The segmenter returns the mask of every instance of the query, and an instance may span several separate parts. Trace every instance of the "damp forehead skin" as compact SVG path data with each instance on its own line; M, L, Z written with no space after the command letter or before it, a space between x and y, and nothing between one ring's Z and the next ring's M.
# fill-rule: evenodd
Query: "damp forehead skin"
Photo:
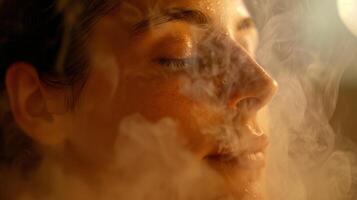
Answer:
M237 30L237 24L249 15L242 2L234 0L165 0L159 1L143 0L123 1L120 6L107 15L101 18L94 24L88 40L88 51L90 58L90 71L76 110L63 116L58 116L59 125L57 128L66 132L68 148L63 149L70 160L90 160L93 169L103 168L103 164L112 159L114 144L118 136L118 127L122 119L133 114L140 114L153 123L163 118L170 118L178 123L178 130L184 146L188 148L197 158L202 160L218 146L217 139L202 132L208 128L227 123L228 113L236 115L241 111L227 108L229 102L252 96L258 98L261 103L258 107L264 106L274 89L272 80L256 62L249 55L254 54L252 45L256 43L256 30L251 26L242 30ZM221 89L215 85L215 78L202 80L193 79L189 73L168 72L168 67L156 61L160 58L179 59L192 56L192 51L200 42L199 38L205 30L200 29L194 24L181 20L168 21L154 26L137 36L133 35L133 25L149 15L155 15L170 7L198 10L212 20L211 25L215 31L224 35L234 50L234 59L243 58L245 63L231 63L244 69L242 79L231 84L235 87L231 92L234 96L228 96L227 102L217 102L205 97L210 95L210 85L215 90ZM257 196L255 189L263 169L251 170L233 168L217 165L215 169L225 177L229 186L234 189L238 196L242 196L249 191ZM217 56L225 56L233 53L217 51ZM255 121L255 115L251 115L250 121ZM210 48L210 41L205 41ZM82 167L88 169L88 165Z
M218 0L214 1L210 0L199 0L201 1L187 0L183 1L179 0L174 0L170 1L166 0L150 0L146 1L140 0L126 0L122 1L121 12L118 14L122 16L120 17L126 18L125 15L136 15L138 18L130 18L134 21L129 22L135 22L135 20L139 19L146 16L155 15L155 12L159 12L161 10L169 8L190 8L204 11L205 15L206 14L214 20L215 25L220 25L230 23L231 19L251 17L243 1L239 0Z
M252 21L249 13L242 0L202 0L198 1L188 0L182 1L178 0L174 1L160 0L149 0L145 1L139 0L134 1L122 1L120 7L111 13L118 22L128 30L132 29L133 24L137 23L144 19L152 17L153 18L160 15L166 10L174 8L186 8L201 11L211 20L210 25L214 27L214 29L229 35L240 43L242 42L247 45L243 47L254 57L254 53L258 44L258 34L253 23L247 30L237 31L237 25L245 19L250 19L248 22ZM123 31L122 34L129 34L131 33ZM130 35L126 36L130 38ZM128 44L123 44L124 46Z

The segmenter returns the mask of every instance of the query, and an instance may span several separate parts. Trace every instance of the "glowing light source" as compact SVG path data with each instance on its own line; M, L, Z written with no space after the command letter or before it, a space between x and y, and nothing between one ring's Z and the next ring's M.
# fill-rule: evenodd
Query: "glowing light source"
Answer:
M339 0L337 1L338 11L340 16L343 22L352 33L356 36L357 36L357 0Z

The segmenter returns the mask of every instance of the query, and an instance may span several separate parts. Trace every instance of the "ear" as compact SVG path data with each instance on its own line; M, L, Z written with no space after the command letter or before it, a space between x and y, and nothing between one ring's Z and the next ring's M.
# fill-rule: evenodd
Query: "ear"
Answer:
M36 71L33 66L25 63L18 62L9 67L6 74L6 87L12 112L17 123L24 131L29 136L39 143L45 145L54 145L62 142L64 138L64 133L58 130L59 124L55 117L65 109L64 99L64 95L56 95L58 98L54 97L54 93L50 91L49 87L46 88L40 80Z

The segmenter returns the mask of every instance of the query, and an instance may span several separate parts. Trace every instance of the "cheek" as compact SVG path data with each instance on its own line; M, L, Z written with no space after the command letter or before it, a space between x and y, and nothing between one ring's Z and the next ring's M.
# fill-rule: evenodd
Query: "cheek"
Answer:
M127 105L125 109L127 114L135 113L139 113L143 115L147 118L152 121L156 121L161 119L165 117L177 118L180 113L187 113L189 116L190 109L195 103L189 98L185 96L180 94L179 90L179 86L176 81L172 80L164 80L163 78L151 79L151 80L139 77L141 78L131 78L126 82L129 88L126 91L125 95L126 97L123 103Z
M115 64L111 63L107 60L108 64L104 67L100 67L92 71L81 94L82 104L79 105L81 110L89 112L94 111L101 107L105 108L104 107L114 100L117 89L118 91L120 77L119 76L120 73L118 69Z
M149 120L155 122L161 119L168 117L178 123L178 130L179 136L183 141L186 147L197 155L202 155L201 151L205 151L204 147L208 141L210 139L203 135L202 129L206 128L215 124L221 123L223 118L221 114L217 112L219 109L213 107L209 104L202 101L200 102L191 97L186 95L181 92L182 91L180 81L176 78L160 81L156 80L150 81L139 81L134 79L130 81L131 88L128 93L125 94L127 98L125 102L126 115L133 113L139 113Z
M117 101L116 94L119 89L120 81L120 74L119 69L114 60L107 57L106 58L102 57L103 59L102 63L97 65L92 65L85 85L81 93L80 98L77 103L76 107L69 119L70 128L69 139L77 148L89 150L93 149L90 153L94 155L103 154L110 151L106 147L111 147L116 136L119 124L119 121L116 110L119 110L118 104L114 103ZM94 149L101 149L96 153ZM92 148L95 146L99 148Z
M122 102L127 105L128 110L133 113L137 112L144 115L147 118L153 121L156 121L166 117L169 117L181 122L186 121L185 123L200 123L196 120L198 115L199 117L208 119L213 117L212 110L205 102L196 100L197 99L182 92L182 84L179 78L160 78L149 80L138 80L134 78L127 83L131 87L125 95L127 97L125 102Z

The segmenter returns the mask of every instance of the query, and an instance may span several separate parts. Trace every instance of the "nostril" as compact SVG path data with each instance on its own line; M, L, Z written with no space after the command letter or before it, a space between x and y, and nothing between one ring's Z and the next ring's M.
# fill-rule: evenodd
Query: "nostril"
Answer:
M232 102L230 106L235 109L239 110L239 112L245 113L247 114L251 112L257 111L261 106L262 102L259 98L255 97L247 97L245 98L235 102Z
M267 76L267 78L262 81L255 84L249 84L250 88L241 89L238 86L237 89L232 91L229 96L230 97L228 103L229 108L236 110L240 112L248 115L256 113L260 109L270 102L270 101L276 92L278 87L278 85L276 81Z

